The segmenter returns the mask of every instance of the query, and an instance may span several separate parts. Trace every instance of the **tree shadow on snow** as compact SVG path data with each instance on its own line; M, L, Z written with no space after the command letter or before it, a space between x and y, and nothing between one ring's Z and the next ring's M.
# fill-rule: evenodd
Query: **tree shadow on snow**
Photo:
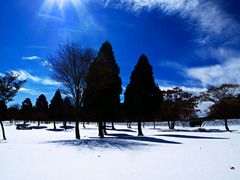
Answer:
M29 126L33 129L46 129L48 127L46 126Z
M66 129L73 129L75 127L73 126L66 126ZM61 128L65 129L65 126L58 126Z
M122 150L127 149L134 149L138 147L142 147L147 146L149 145L145 143L133 142L127 142L123 140L112 139L106 138L93 138L89 139L73 140L63 140L51 141L47 142L50 143L67 146L71 146L76 147L80 149L84 149L85 148L94 150L103 149L118 149Z
M159 132L197 132L202 133L200 132L207 133L222 133L226 132L226 130L214 129L208 129L200 128L204 130L202 131L199 129L158 129Z
M68 146L72 146L76 147L80 149L86 148L95 150L100 149L118 149L122 150L129 149L129 150L150 146L154 146L154 144L148 144L151 143L159 143L176 144L180 144L182 143L171 141L169 141L161 139L151 137L139 136L133 136L126 134L110 134L105 136L105 138L101 138L93 137L88 139L74 140L65 140L49 141L46 143L51 143L55 144Z
M46 129L46 130L56 132L60 132L65 130L63 129Z
M170 141L162 139L152 137L142 136L134 136L127 134L109 134L110 137L105 136L108 138L115 138L123 140L132 140L140 142L160 143L175 144L181 144L181 143L173 141ZM111 137L112 136L114 137Z
M171 134L173 135L170 134L166 134L168 135L156 135L159 136L169 137L180 138L195 139L230 139L228 138L214 137L209 137L199 136L185 135L179 135L173 134L175 135Z
M114 129L116 130L112 129L107 129L108 131L111 130L109 131L113 130L111 131L117 131L130 132L138 132L136 130L128 129Z

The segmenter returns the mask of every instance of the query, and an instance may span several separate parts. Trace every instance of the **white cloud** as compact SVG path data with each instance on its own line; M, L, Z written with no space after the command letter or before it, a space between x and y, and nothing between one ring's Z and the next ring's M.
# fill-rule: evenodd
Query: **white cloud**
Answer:
M189 68L185 69L186 75L191 78L193 78L199 80L202 84L203 86L212 85L217 86L215 85L220 85L226 83L236 83L240 84L240 58L234 58L222 64L215 65L204 67L193 68Z
M195 95L199 95L199 93L208 90L206 88L192 87L180 86L180 88L187 92L192 93Z
M209 107L213 105L215 103L208 101L207 102L203 102L198 104L198 109L200 109L201 113L198 113L202 116L206 116L209 111Z
M20 75L19 78L19 79L28 80L30 79L31 80L35 82L42 83L40 84L47 85L61 85L61 84L57 82L47 78L44 79L36 76L33 76L25 70L21 70L17 71L11 71Z
M36 96L35 95L43 94L39 92L38 91L26 88L20 88L20 90L18 91L32 95Z
M37 60L42 59L40 57L36 56L32 56L28 57L22 57L22 59L27 60Z
M198 37L196 41L201 44L205 44L211 41L219 40L219 38L225 40L229 43L238 42L240 33L240 27L239 23L232 18L231 15L227 14L227 11L223 9L224 4L221 4L217 1L184 0L121 0L114 4L114 0L108 0L104 0L104 6L113 6L116 8L122 8L132 12L136 12L137 13L147 8L149 11L157 8L167 15L177 15L188 22L189 27L193 27Z
M42 66L51 67L51 65L48 61L44 60L42 62ZM49 70L51 70L50 68Z
M156 80L157 84L158 84L160 89L165 91L168 90L172 89L176 87L178 87L183 90L187 92L192 93L194 95L199 95L199 93L207 90L207 89L203 87L204 88L193 86L179 86L170 81L160 80Z
M58 17L47 14L38 13L38 16L43 18L55 20L64 22L65 20Z
M45 79L41 82L45 85L62 85L58 82L54 81L50 79Z
M41 79L39 77L35 76L33 76L26 71L25 70L21 70L17 71L11 71L20 75L19 78L19 79L23 79L24 80L29 79L35 82L39 82Z

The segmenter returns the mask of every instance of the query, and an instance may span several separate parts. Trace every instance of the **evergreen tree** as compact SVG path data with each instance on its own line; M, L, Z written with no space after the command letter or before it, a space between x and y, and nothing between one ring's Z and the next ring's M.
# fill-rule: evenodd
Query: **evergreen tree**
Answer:
M144 120L152 119L157 113L158 112L163 99L163 96L161 91L157 85L155 84L152 70L153 70L151 65L149 63L148 58L144 55L142 55L139 59L139 60L132 73L130 78L130 82L128 85L124 94L125 96L125 102L124 102L127 110L127 114L129 118L133 119L138 121L138 136L143 135L141 127L141 122Z
M61 121L63 117L63 100L61 96L60 90L57 90L52 100L51 99L51 104L49 105L51 117L53 118L54 125L54 129L56 129L56 121Z
M73 121L73 115L72 117L73 111L73 106L69 98L70 97L66 97L65 99L64 97L63 103L63 107L64 119L63 123L64 121L64 127L66 131L67 128L67 121Z
M41 94L37 100L36 103L35 107L36 113L35 111L37 118L38 122L38 126L40 125L40 121L42 120L46 120L47 119L48 103L46 98L45 95Z
M29 120L33 111L33 108L32 103L30 99L31 98L26 98L22 103L21 109L20 112L21 118L24 120Z
M119 76L120 70L116 62L112 48L111 44L107 40L102 46L99 51L97 57L91 65L90 68L89 73L87 77L87 87L84 93L84 106L90 114L96 115L94 116L98 118L99 128L99 136L103 138L103 122L106 122L107 119L115 119L119 111L120 101L120 95L122 91L121 84L122 84L121 79Z

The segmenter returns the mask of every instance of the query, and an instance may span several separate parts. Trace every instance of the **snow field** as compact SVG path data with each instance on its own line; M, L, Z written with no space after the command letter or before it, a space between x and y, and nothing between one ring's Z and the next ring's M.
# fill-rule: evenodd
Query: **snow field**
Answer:
M16 125L4 122L6 134L8 141L0 141L0 171L1 177L5 180L40 180L44 179L73 180L77 179L88 180L132 180L136 179L141 180L163 179L176 180L182 179L187 180L193 179L200 180L210 180L214 179L219 180L238 180L240 176L240 126L229 126L233 133L225 132L223 126L208 126L204 127L209 132L198 132L196 128L188 128L176 127L176 130L169 130L167 127L157 126L155 130L151 125L143 128L144 137L137 137L137 127L132 125L132 129L128 129L125 124L118 124L115 126L117 130L108 130L108 134L102 139L97 136L98 133L96 124L86 125L87 129L80 128L81 140L75 140L74 127L64 131L58 126L58 131L53 131L53 124L41 125L42 128L30 130L16 130Z

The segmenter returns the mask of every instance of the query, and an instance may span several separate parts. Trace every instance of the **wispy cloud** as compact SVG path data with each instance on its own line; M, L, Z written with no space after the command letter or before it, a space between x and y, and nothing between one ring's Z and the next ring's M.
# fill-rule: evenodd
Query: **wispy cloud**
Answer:
M180 85L180 86L176 84L175 83L170 81L162 80L157 79L156 82L161 90L165 90L164 91L172 89L175 87L179 87L181 89L185 91L193 94L194 95L199 95L199 93L208 90L204 87L203 87L189 86L191 85L186 86Z
M240 39L240 23L236 21L234 16L229 13L226 3L218 1L184 0L121 0L117 1L109 0L101 0L105 7L112 7L126 10L130 12L137 13L145 12L158 9L162 13L168 16L176 16L182 19L186 24L186 29L193 34L193 42L197 44L196 49L196 54L198 59L206 60L213 59L218 60L218 64L205 67L187 68L186 65L170 62L165 62L165 66L172 67L178 69L184 69L184 73L187 78L191 78L195 80L199 80L203 87L210 85L219 85L225 83L240 83L240 61L238 48ZM186 90L199 91L202 89L193 89L185 88ZM162 86L162 88L168 88L173 86L169 85ZM204 47L202 51L199 47Z
M41 82L45 85L62 85L58 82L54 81L50 79L45 79Z
M37 60L42 59L40 57L36 56L32 56L28 57L22 57L22 59L27 60Z
M35 82L40 83L44 85L61 85L61 84L57 82L47 78L42 78L35 76L32 75L25 70L21 70L17 71L11 71L20 75L19 78L20 79L27 80L31 80Z
M20 90L18 91L32 95L35 95L33 96L37 95L42 94L42 93L32 89L24 88L20 88Z
M51 67L51 65L48 61L44 60L42 62L42 66L46 67L44 66L48 67ZM50 71L52 70L50 69L49 69Z
M54 16L48 14L38 13L38 16L46 19L51 19L52 20L65 22L65 20L61 18Z
M201 82L203 86L213 85L214 86L220 85L226 83L240 83L240 58L233 58L235 59L231 59L224 63L210 66L204 67L190 68L186 68L185 71L188 77L193 78L200 81Z
M238 22L234 20L234 18L223 9L224 5L218 1L215 1L185 0L126 0L112 1L114 0L102 0L104 6L112 6L116 8L121 8L131 12L139 13L143 10L147 10L150 11L157 8L162 12L169 16L176 15L183 19L188 23L189 29L194 30L196 35L199 36L194 40L201 44L205 44L220 39L215 37L221 37L220 40L225 40L224 44L225 43L234 43L238 42L240 33L240 26Z
M36 76L33 76L30 74L25 70L20 70L18 71L11 71L13 72L20 75L19 78L20 79L26 80L29 79L35 82L38 82L42 79Z

